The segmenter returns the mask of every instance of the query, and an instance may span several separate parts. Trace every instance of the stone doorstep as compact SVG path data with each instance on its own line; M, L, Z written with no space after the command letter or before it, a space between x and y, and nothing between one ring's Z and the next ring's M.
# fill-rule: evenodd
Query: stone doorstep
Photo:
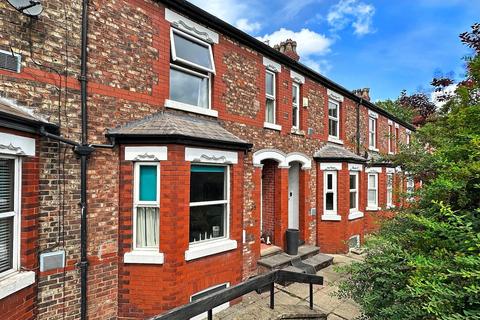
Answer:
M314 255L319 253L319 248L314 246L308 245L304 245L299 247L297 255L289 255L282 251L274 255L259 259L257 263L261 266L266 267L266 269L272 270L277 269L281 269L291 265L291 261L300 258L302 261Z

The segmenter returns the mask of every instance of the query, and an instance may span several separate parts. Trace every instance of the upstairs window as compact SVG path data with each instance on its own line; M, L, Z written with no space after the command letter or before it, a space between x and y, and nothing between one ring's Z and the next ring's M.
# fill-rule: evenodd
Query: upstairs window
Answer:
M192 165L190 179L190 232L189 239L190 243L203 242L228 237L228 217L227 213L229 209L228 182L228 166Z
M399 137L400 139L399 132L399 128L397 127L395 127L395 135L394 139L396 140L394 140L395 146L395 152L399 152Z
M369 173L368 176L368 199L367 204L368 208L375 209L379 208L378 207L378 174L376 173Z
M328 122L329 130L329 136L333 137L334 138L339 139L339 125L340 111L340 107L338 102L333 100L329 100L328 105L328 116L329 120Z
M18 250L20 238L18 234L19 212L19 203L18 198L19 194L18 159L8 158L0 158L0 277L18 269Z
M215 69L213 57L212 48L210 44L181 31L175 29L171 29L171 56L170 79L170 99L182 103L203 108L210 108L210 87L211 75L215 73Z
M325 171L324 174L324 214L331 214L335 215L337 212L337 171Z
M134 184L135 185L134 192L134 249L147 250L159 250L159 165L150 163L135 163Z
M376 132L377 120L373 117L369 117L369 145L370 149L376 149L376 140L377 140L376 136Z
M266 70L266 111L265 122L273 124L277 123L276 122L276 74L270 70Z
M388 126L388 151L389 153L393 153L394 151L393 149L394 143L393 126L394 125L390 124Z
M300 128L300 85L297 83L293 83L292 86L292 127L297 130L301 129Z

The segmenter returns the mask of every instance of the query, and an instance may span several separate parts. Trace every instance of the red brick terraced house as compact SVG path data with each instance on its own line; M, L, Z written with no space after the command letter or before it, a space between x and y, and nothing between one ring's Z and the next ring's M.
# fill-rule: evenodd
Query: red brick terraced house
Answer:
M3 319L145 319L196 299L206 292L234 285L256 274L262 250L274 246L284 250L286 229L299 229L301 243L319 247L322 253L342 253L361 243L366 233L375 229L377 219L399 203L398 191L414 186L402 178L400 170L381 160L380 155L396 153L401 144L408 144L413 127L369 102L368 89L352 92L300 63L293 41L287 40L274 49L185 1L164 0L72 1L43 1L44 11L35 19L20 13L4 1L0 1L0 192L0 311Z

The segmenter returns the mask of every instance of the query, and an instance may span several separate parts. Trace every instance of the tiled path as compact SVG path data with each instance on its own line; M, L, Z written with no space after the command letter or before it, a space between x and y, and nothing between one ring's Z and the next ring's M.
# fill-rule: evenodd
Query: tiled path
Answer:
M275 310L269 309L269 291L260 295L254 292L244 296L242 302L231 307L214 316L215 319L230 319L241 320L254 319L258 320L263 319L316 319L339 320L350 320L355 318L360 315L358 307L351 301L343 301L331 296L331 293L336 290L336 283L342 276L333 270L334 266L337 266L357 260L361 260L361 256L353 254L346 255L333 255L335 264L319 271L317 274L324 276L324 286L314 286L314 309L313 311L308 308L309 302L309 288L308 284L303 284L295 283L285 287L280 285L275 285Z

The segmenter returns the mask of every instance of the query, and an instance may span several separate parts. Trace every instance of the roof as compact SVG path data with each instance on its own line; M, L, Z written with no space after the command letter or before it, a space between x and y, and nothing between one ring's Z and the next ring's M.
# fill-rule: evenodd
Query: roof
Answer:
M377 106L371 102L364 99L358 96L351 91L322 75L301 63L289 57L266 44L242 31L213 15L207 12L185 0L156 0L163 3L168 7L173 9L179 13L185 15L206 26L208 26L227 36L235 39L240 42L277 61L285 65L307 77L319 82L329 89L333 90L358 103L362 104L368 108L391 119L405 127L413 131L417 130L413 125L402 120L396 117L384 109Z
M42 117L34 114L33 111L24 106L19 105L16 101L2 97L0 97L0 126L2 126L17 130L29 132L36 132L40 127L44 127L48 131L54 132L58 132L58 126L48 121Z
M167 110L164 110L142 119L134 121L113 129L108 130L107 136L127 142L146 141L164 142L188 144L198 144L216 146L229 147L233 149L250 149L252 144L242 140L222 127L219 121L205 118L199 116Z
M314 154L314 158L318 160L328 161L328 160L332 161L361 162L365 162L368 160L348 150L341 146L334 144L328 143L324 146Z

